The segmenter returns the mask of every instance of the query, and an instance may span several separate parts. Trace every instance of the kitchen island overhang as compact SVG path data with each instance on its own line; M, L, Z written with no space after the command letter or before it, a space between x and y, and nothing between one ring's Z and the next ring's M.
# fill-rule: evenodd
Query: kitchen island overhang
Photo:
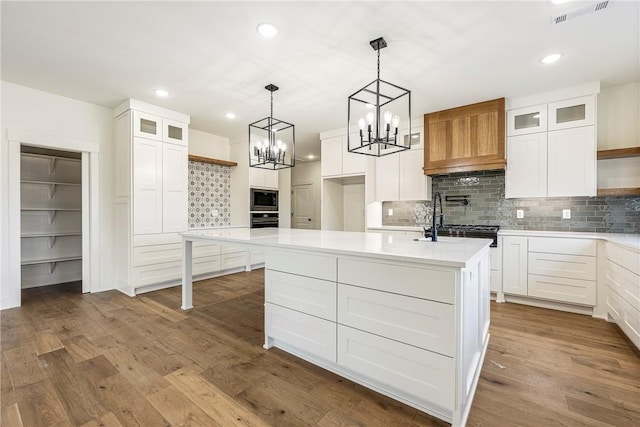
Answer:
M191 256L193 240L265 250L265 349L275 346L353 381L456 425L465 425L488 344L489 334L489 239L447 239L440 242L419 242L382 233L369 233L284 229L230 229L226 230L200 230L183 233L183 309L192 308Z

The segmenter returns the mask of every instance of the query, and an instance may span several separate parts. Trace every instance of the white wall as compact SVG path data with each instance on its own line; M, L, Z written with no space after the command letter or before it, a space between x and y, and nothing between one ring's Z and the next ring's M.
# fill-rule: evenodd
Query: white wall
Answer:
M249 226L249 171L248 148L246 143L239 142L230 144L230 160L239 163L236 167L231 167L231 185L230 189L231 195L230 199L231 207L231 225L238 226Z
M321 162L318 161L311 162L297 163L291 172L291 186L303 184L312 184L313 192L312 196L314 204L314 216L313 221L315 229L320 229L321 223L321 171Z
M113 111L107 108L2 81L1 85L2 137L2 147L0 147L0 209L2 213L0 220L0 308L6 308L17 305L11 291L20 288L20 283L10 283L8 276L8 211L10 207L8 200L8 152L7 129L27 131L41 135L70 140L100 144L99 187L99 202L100 222L99 226L100 262L100 275L99 290L113 289L112 223L113 183Z
M193 155L228 161L230 160L230 143L228 138L189 128L188 154Z

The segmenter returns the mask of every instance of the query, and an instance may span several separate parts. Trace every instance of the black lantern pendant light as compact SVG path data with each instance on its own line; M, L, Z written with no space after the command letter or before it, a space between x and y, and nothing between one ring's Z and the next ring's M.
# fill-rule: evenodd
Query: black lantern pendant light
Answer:
M411 92L406 89L380 79L380 50L388 45L383 37L370 41L371 46L377 53L377 79L355 93L348 98L348 130L347 143L349 152L380 157L386 155L405 150L410 149L411 111Z
M249 126L249 158L251 167L275 170L292 167L295 165L295 129L293 124L277 119L273 117L273 93L280 88L272 84L268 84L265 88L271 93L270 116L252 123Z

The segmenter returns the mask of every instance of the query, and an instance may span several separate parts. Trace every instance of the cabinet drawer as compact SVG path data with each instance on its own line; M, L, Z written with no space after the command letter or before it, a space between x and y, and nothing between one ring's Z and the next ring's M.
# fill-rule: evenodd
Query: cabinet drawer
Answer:
M161 245L139 246L133 248L133 266L138 266L163 263L181 261L182 257L182 244L163 244Z
M591 280L596 280L596 257L542 253L534 253L530 252L528 255L528 273L535 275L559 277L572 279Z
M625 301L626 301L637 310L640 310L640 276L635 274L628 270L623 270L622 291L621 295Z
M226 253L221 254L221 269L228 269L242 267L246 267L247 256L245 251L242 252Z
M640 349L640 310L638 310L625 301L622 301L623 310L622 311L622 316L618 324L632 342Z
M547 238L530 237L529 240L528 247L529 252L538 252L560 254L590 256L595 257L597 244L595 240L581 239Z
M260 251L252 250L251 253L251 264L253 265L260 264L264 264L265 260L265 253L264 251Z
M640 253L627 249L623 249L623 255L622 266L629 270L635 274L640 275Z
M563 302L573 303L592 306L596 304L596 290L595 281L573 279L557 277L541 276L530 274L528 277L528 295L530 296Z
M338 323L378 335L386 337L418 347L453 357L455 350L455 313L454 306L441 303L341 284L338 284Z
M608 289L606 295L607 307L607 311L610 316L618 323L619 323L622 317L623 306L622 301L620 295L611 289Z
M204 244L201 242L194 242L192 252L192 256L194 260L201 257L205 257L216 256L220 255L220 246L213 244Z
M272 303L329 320L335 322L336 318L336 282L323 280L271 270L267 269L265 273L265 301Z
M194 276L214 273L219 271L221 263L219 255L215 255L211 256L207 256L193 259L192 269L192 273Z
M451 304L455 303L455 294L456 272L452 270L441 269L427 266L423 267L405 266L366 261L346 259L338 259L338 282L353 285L436 301ZM426 281L426 277L430 277L432 280Z
M265 303L265 330L267 337L272 338L287 346L334 363L336 362L336 324L332 322L272 304Z
M271 270L275 270L310 277L326 280L336 281L336 257L318 255L307 253L273 250L269 250L266 254L266 267Z
M221 254L225 254L242 253L246 252L246 249L242 247L238 246L221 246Z
M133 288L175 280L180 280L182 271L181 267L183 262L178 261L176 262L167 262L159 264L153 264L134 267L133 266L132 273Z
M338 364L378 382L410 394L421 400L426 400L449 410L453 410L454 402L455 367L453 358L435 353L354 329L338 324Z
M619 294L622 295L623 272L624 270L621 266L611 261L607 261L606 274L606 280L608 287L612 289Z

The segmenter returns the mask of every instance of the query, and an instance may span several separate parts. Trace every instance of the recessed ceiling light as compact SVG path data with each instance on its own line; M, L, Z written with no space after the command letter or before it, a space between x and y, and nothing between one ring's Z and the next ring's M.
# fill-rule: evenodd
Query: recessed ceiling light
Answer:
M306 157L308 157L308 159L313 159L316 157L312 154L310 154Z
M558 5L566 3L573 0L549 0L551 4Z
M234 119L236 116L236 114L232 112L228 112L225 114L226 118L230 119Z
M563 54L559 53L555 53L546 56L541 59L540 62L544 64L552 64L556 62L563 57Z
M169 95L168 91L167 91L163 89L157 89L153 92L159 97L166 97Z
M257 26L257 32L262 36L266 38L270 38L275 37L278 33L278 29L272 24L266 23L262 23Z

